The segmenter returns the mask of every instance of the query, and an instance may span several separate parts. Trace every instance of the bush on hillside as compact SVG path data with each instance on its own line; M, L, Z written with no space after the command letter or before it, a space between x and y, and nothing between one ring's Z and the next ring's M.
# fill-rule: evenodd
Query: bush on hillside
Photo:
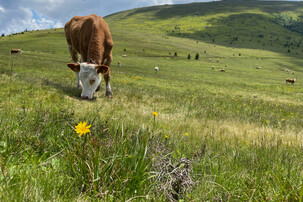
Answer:
M195 60L199 60L199 54L197 53L195 57Z

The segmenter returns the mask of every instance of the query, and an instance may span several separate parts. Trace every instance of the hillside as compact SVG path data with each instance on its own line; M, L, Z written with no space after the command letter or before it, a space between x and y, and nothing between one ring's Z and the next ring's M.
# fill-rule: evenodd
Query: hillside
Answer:
M76 88L76 76L66 65L70 60L63 29L41 30L0 37L0 201L131 201L135 200L170 201L184 200L207 201L249 200L256 201L299 201L303 196L302 176L303 114L303 69L302 34L300 28L303 6L302 2L211 2L141 8L121 12L105 17L109 25L114 42L111 76L112 99L106 98L104 80L93 101L84 101L79 99L81 91ZM79 137L74 127L83 120L92 125L89 133ZM14 48L22 49L22 55L10 55L9 51ZM295 84L285 84L285 78L296 78ZM154 66L159 66L159 73L155 73ZM223 67L226 72L219 72ZM118 67L118 60L122 66Z
M109 23L114 22L114 27L118 27L139 30L144 32L161 33L165 36L172 36L191 39L208 43L222 45L235 48L248 48L269 50L287 54L291 53L302 56L303 52L302 36L303 32L301 28L302 24L303 2L264 2L254 1L248 2L238 1L234 2L230 2L195 3L184 5L172 5L141 8L123 12L107 17Z

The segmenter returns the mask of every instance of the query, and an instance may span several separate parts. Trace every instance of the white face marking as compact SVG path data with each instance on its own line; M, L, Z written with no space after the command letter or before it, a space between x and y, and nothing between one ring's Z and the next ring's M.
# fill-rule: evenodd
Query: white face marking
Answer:
M88 99L92 99L93 97L93 95L97 88L100 84L101 82L101 78L100 74L98 74L96 69L96 65L93 64L81 63L80 66L79 78L82 84L82 90L81 97L87 97Z

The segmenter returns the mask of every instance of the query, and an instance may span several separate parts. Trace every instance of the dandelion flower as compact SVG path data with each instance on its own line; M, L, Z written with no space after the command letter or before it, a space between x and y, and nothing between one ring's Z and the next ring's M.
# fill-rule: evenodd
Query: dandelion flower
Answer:
M282 119L283 122L285 119Z
M185 140L187 140L189 134L187 133L185 133Z
M167 133L166 135L165 133L165 139L169 138L168 137Z
M90 129L91 125L86 125L88 124L84 121L83 123L81 122L80 121L76 127L75 125L75 129L76 133L80 134L79 135L80 138L82 135L90 132L89 127Z
M153 114L155 117L159 115L158 114L157 112L153 112Z
M294 113L291 113L291 115L294 115Z

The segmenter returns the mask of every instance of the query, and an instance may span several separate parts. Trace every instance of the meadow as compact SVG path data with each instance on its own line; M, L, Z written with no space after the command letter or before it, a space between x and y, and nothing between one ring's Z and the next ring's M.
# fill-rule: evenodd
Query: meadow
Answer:
M111 67L111 85L113 93L112 99L106 97L104 80L100 91L95 93L95 100L85 101L79 99L81 91L76 88L76 76L65 64L71 61L62 29L30 31L0 38L0 201L7 201L155 201L245 201L302 201L303 197L303 113L303 87L302 34L274 22L274 15L288 14L299 23L303 8L302 3L268 2L250 3L213 2L195 4L141 8L118 13L106 17L114 41L113 60ZM79 137L74 127L84 121L91 125L90 132ZM21 55L10 55L9 50L20 47L23 51ZM285 84L285 78L297 78L296 84ZM159 67L159 73L154 72L155 65ZM197 53L200 59L194 60ZM221 67L227 71L220 72ZM187 59L189 53L192 59ZM122 66L118 67L118 60Z

